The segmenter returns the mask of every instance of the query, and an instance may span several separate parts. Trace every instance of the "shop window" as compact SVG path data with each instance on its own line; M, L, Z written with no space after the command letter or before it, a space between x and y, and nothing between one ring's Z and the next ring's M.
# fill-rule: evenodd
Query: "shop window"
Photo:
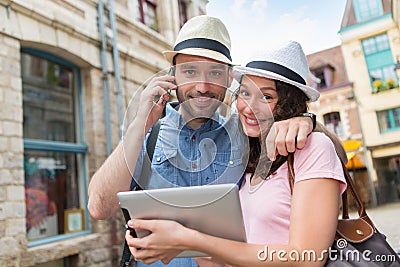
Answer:
M157 15L156 11L157 7L156 1L154 0L136 0L136 5L138 13L137 19L143 23L144 24L156 31L158 31Z
M328 113L323 116L324 120L324 124L328 130L329 130L339 136L342 136L343 134L343 130L339 112L331 112L333 113Z
M377 112L377 116L380 130L380 132L387 132L396 130L400 130L400 106L396 108L390 109Z
M27 239L32 242L44 240L65 234L83 232L87 226L87 219L85 190L84 165L86 147L83 136L81 109L81 102L79 90L79 69L75 66L56 57L36 50L22 49L21 62L23 93L23 124L24 146L25 191L26 203L26 221Z
M383 14L382 1L383 0L354 0L355 11L357 20L359 22L365 21L382 15Z

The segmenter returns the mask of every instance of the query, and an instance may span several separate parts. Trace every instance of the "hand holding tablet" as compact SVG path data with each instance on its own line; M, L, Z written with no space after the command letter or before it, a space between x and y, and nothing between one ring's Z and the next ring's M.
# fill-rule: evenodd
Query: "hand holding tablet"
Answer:
M221 184L217 185L212 185L156 189L139 191L121 192L117 194L122 209L126 220L135 219L162 219L173 220L178 222L185 226L213 236L239 241L246 241L246 237L238 192L238 186L235 184ZM178 257L201 257L206 255L202 253L194 251L186 251L178 255ZM144 231L140 231L136 233L138 237L142 237L150 233Z

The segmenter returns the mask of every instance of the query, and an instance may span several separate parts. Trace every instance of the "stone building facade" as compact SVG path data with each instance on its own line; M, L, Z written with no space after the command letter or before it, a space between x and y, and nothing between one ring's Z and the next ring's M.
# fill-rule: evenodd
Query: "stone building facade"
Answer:
M206 0L103 0L0 0L0 238L0 266L116 266L119 260L124 233L121 218L116 218L106 221L93 221L86 210L88 180L120 140L124 123L134 116L134 111L139 105L137 100L130 101L139 88L149 77L169 66L162 56L161 51L170 49L180 27L188 18L205 13Z

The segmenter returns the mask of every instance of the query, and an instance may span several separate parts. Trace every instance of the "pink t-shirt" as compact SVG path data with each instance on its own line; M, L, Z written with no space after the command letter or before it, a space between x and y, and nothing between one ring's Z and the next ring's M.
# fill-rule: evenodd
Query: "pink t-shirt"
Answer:
M239 193L240 195L241 203L248 243L259 244L288 244L289 240L290 209L291 207L291 194L288 179L288 170L287 163L284 163L271 178L260 183L254 186L250 186L250 174L247 174ZM303 180L315 178L332 178L340 181L340 192L343 193L346 188L346 183L340 161L337 156L332 142L324 133L311 133L308 138L305 147L301 150L296 150L294 157L295 183Z

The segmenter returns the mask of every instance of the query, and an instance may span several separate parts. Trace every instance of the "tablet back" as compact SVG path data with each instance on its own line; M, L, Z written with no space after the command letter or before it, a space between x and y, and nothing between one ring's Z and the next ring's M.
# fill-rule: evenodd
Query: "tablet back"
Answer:
M246 238L237 184L220 184L218 185L212 185L156 189L139 191L121 192L117 194L121 207L124 212L128 212L130 218L153 219L167 219L174 220L189 228L195 229L201 232L211 235L228 239L245 242ZM193 251L186 251L177 256L180 257L195 257L206 256L205 254ZM135 234L139 237L145 236L148 232L140 231Z

